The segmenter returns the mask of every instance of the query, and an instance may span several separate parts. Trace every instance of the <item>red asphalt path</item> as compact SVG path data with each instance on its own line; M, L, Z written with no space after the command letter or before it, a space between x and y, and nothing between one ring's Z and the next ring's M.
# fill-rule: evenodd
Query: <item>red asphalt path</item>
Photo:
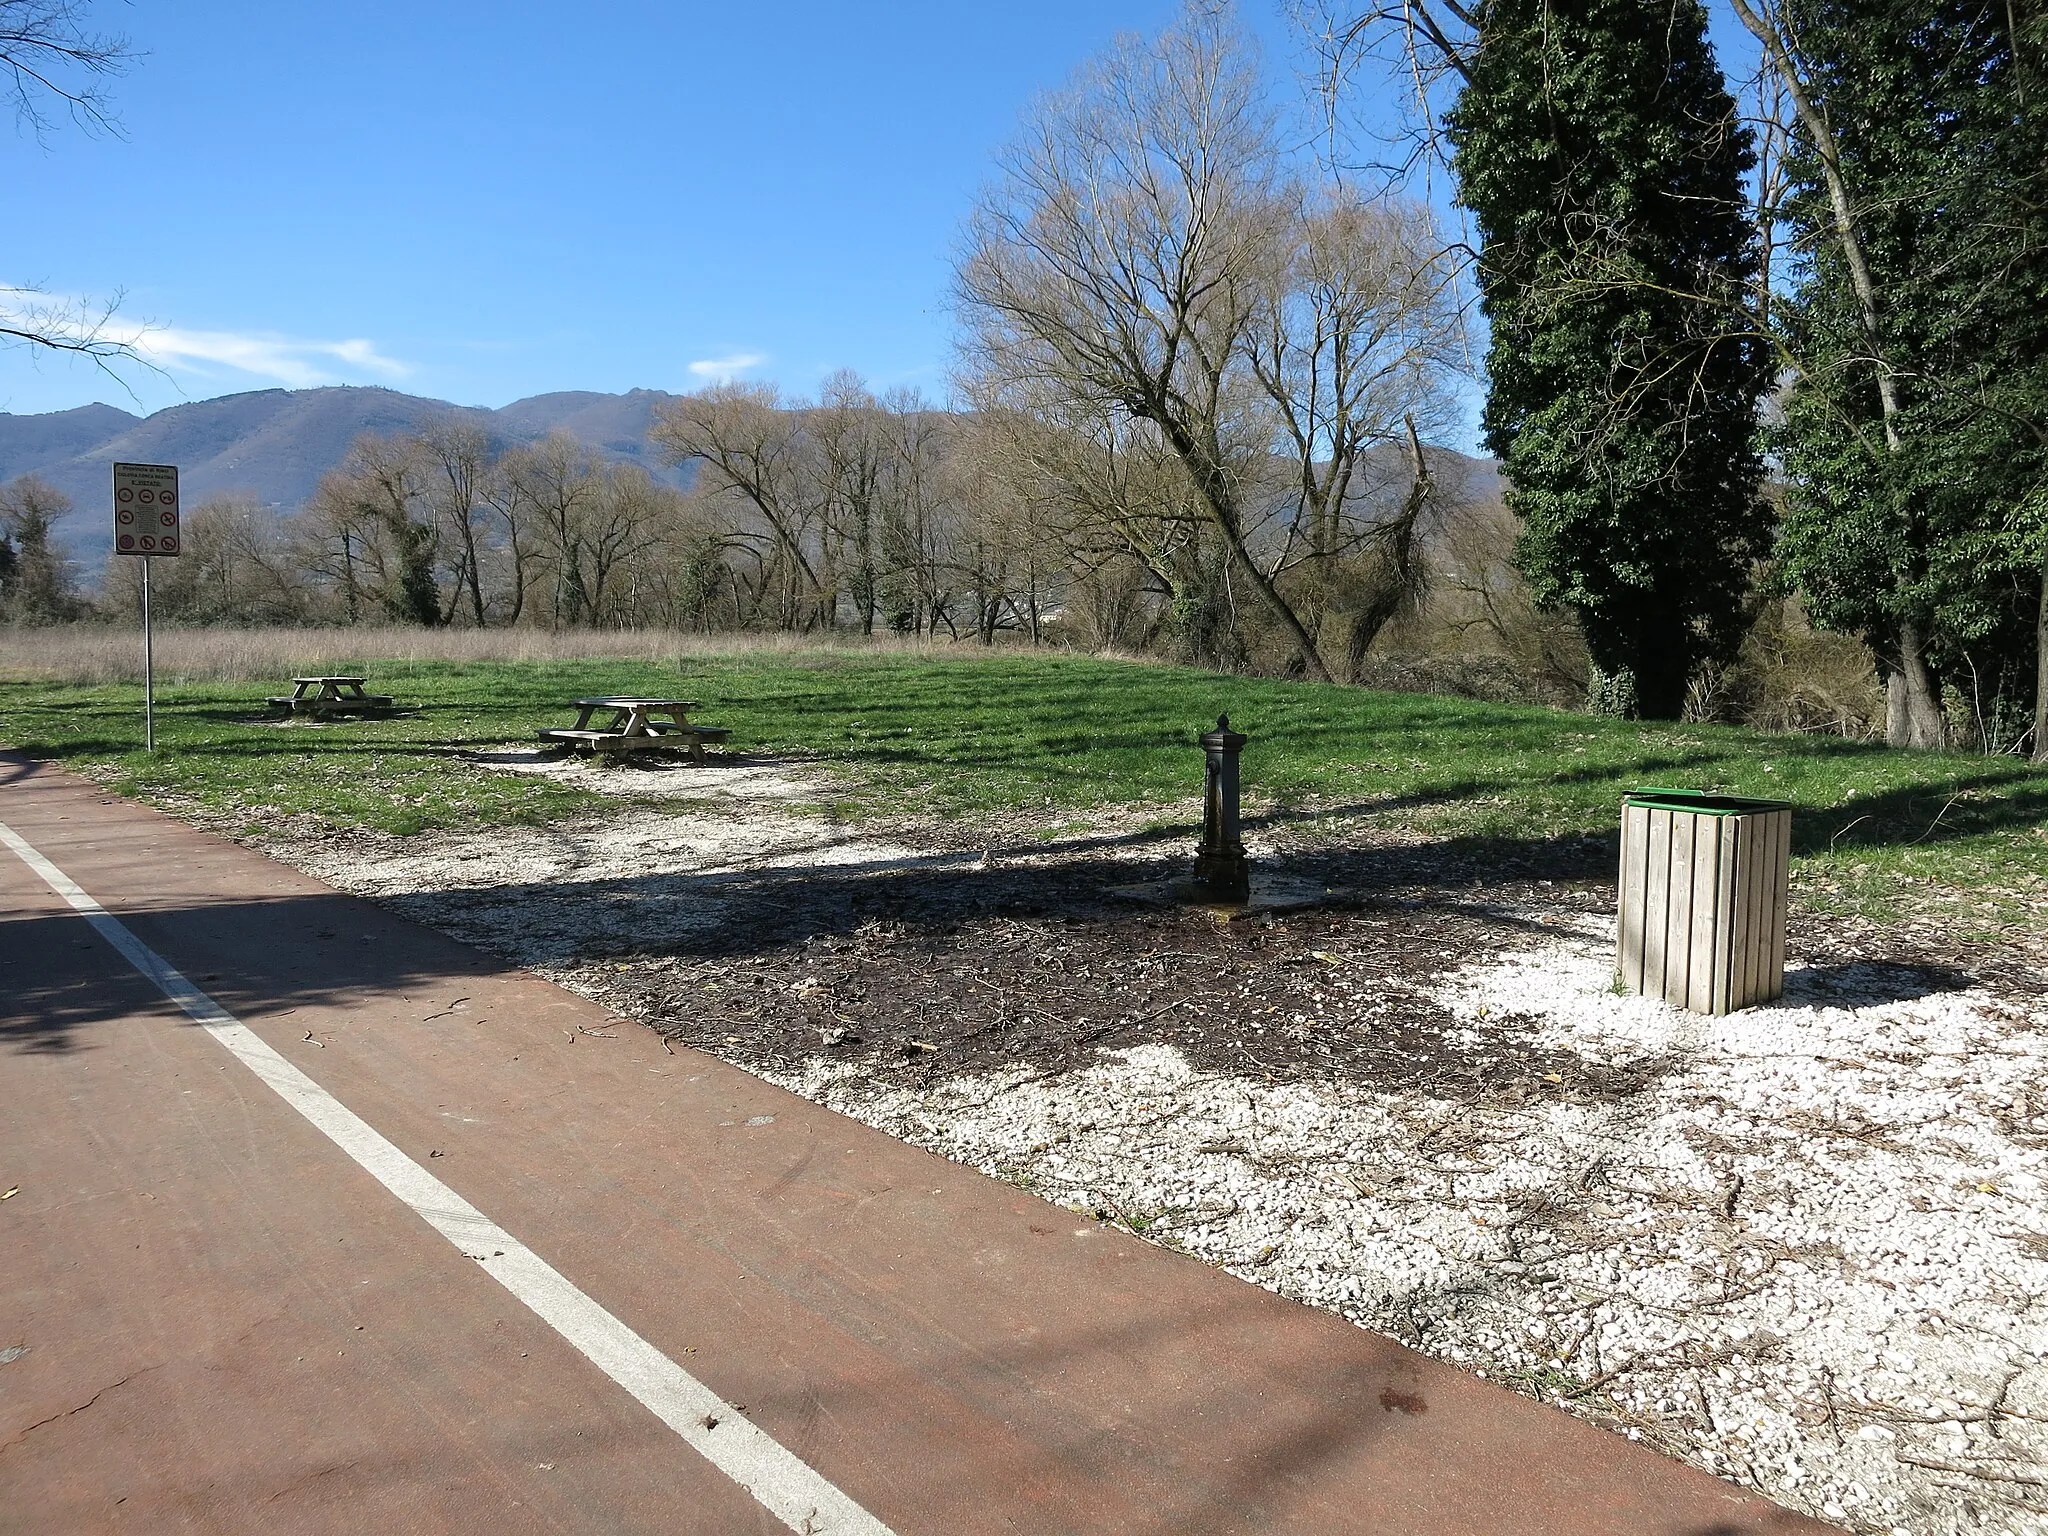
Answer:
M290 1063L898 1536L1022 1533L1787 1536L1829 1529L1381 1338L912 1148L632 1025L613 1026L595 1004L58 770L0 756L0 819ZM19 1188L0 1205L0 1531L776 1533L791 1530L404 1203L167 998L21 860L0 847L0 1189Z

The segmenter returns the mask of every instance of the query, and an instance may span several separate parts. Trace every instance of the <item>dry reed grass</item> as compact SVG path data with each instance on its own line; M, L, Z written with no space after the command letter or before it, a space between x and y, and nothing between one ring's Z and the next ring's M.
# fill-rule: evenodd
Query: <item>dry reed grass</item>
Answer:
M693 655L840 653L929 654L954 649L954 643L901 637L811 637L782 634L702 634L671 630L420 629L413 627L362 626L347 628L165 628L155 635L155 662L160 681L279 680L292 675L368 667L375 662L538 662L589 659L637 660L668 663ZM0 629L0 679L90 685L139 682L142 675L141 638L134 629L79 625Z

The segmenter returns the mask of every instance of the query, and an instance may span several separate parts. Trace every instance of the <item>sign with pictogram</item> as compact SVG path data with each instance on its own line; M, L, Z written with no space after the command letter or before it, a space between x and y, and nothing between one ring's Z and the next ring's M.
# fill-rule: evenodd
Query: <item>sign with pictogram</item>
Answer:
M113 464L114 548L117 554L145 556L174 556L181 553L179 475L177 466L118 463Z

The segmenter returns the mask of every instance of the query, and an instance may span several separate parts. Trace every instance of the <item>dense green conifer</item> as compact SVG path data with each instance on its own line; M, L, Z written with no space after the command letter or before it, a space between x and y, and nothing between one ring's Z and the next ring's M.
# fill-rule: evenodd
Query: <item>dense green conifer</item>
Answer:
M1757 404L1772 372L1768 350L1751 318L1758 254L1743 183L1754 154L1706 37L1706 14L1696 0L1488 0L1476 9L1477 36L1466 84L1448 124L1463 200L1478 225L1480 294L1492 331L1484 437L1505 468L1509 505L1523 523L1518 557L1540 601L1577 612L1594 661L1593 707L1656 718L1677 716L1698 663L1727 657L1739 641L1745 592L1769 538L1770 516L1758 493Z

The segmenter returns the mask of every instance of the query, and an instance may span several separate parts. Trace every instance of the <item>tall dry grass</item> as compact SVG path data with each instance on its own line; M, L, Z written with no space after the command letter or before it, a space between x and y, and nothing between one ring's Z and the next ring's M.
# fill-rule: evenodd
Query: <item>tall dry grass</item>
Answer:
M615 659L670 663L695 655L846 652L922 654L952 650L982 652L980 645L899 637L810 637L782 634L702 634L671 630L424 629L394 626L362 626L347 628L165 628L155 635L155 666L162 681L283 680L295 675L352 670L373 672L377 662L535 662L588 659ZM141 637L135 629L79 625L0 629L0 679L87 685L140 682L143 666Z

